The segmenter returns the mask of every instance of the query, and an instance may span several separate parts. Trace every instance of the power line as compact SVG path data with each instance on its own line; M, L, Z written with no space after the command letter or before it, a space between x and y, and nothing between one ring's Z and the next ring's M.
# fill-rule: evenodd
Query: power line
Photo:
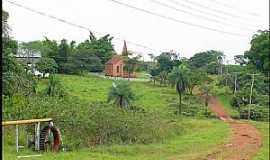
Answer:
M227 18L228 17L221 16L208 12L207 12L200 10L197 9L192 7L179 2L180 1L172 0L168 0L171 2L177 5L194 10L195 11L206 14L206 15L210 15L214 17L223 19L224 20L228 20L226 21L232 20L237 21L239 23L240 18L242 21L241 17L235 14L233 14L229 12L227 12L220 10L208 7L199 3L194 2L189 0L184 0L185 2L195 6L203 8L209 10L213 11L219 14L223 14L223 15L231 17L230 19ZM250 24L244 24L243 22L243 25L254 26L252 27L257 27L257 26ZM231 19L232 18L239 18L237 19ZM250 23L250 20L249 21Z
M195 14L192 12L187 11L179 9L170 5L166 4L156 0L149 0L152 2L164 7L169 8L175 10L179 12L185 13L192 16L197 17L199 17L206 20L220 24L225 24L229 26L235 26L239 27L240 26L236 25L229 23L231 24L226 23L223 21L218 20L214 19L204 16L197 14ZM201 12L199 13L204 13L208 15L209 13L210 12L206 12L205 12L201 10L196 10L195 9L189 6L183 5L180 6L186 7L193 10L193 9L196 11ZM248 27L241 27L239 28L245 29L250 31L254 31L254 29L246 28ZM214 16L215 16L217 15L213 14L210 13L210 14Z
M179 23L184 24L195 27L204 29L217 32L231 35L235 36L244 37L249 36L247 35L231 32L229 32L213 28L212 28L198 24L193 23L184 21L171 17L167 16L154 12L144 9L136 7L132 5L115 0L108 0L110 1L117 4L130 8L146 13L151 15L159 17L164 19L173 21Z
M86 30L90 32L91 30L87 27L73 23L64 19L56 17L57 16L50 15L46 13L42 12L36 10L25 6L21 4L16 3L8 0L4 0L7 2L18 7L22 8L37 14L53 19L69 25L80 28ZM138 43L126 40L126 42L131 44L135 46L136 46L150 50L157 52L162 52L162 51L155 49L152 48ZM114 35L114 39L118 40L123 42L124 40L123 38L115 37ZM92 32L99 34L104 35L103 33L95 31L92 30Z
M243 10L232 5L231 5L224 3L221 2L216 0L207 0L213 2L222 6L232 9L237 11L241 11L242 13L257 17L260 17L260 15L257 15L259 14L248 12L250 11Z

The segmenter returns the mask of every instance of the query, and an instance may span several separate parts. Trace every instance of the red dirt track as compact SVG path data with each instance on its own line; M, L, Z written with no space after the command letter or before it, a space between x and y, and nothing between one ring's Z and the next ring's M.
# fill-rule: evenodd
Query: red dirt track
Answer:
M230 128L231 127L233 131L233 135L230 143L223 146L216 152L208 155L207 160L249 160L255 155L262 145L262 140L260 132L254 127L252 125L234 120L226 113L223 106L216 98L212 97L211 97L209 101L209 106L212 111L223 121L230 124Z

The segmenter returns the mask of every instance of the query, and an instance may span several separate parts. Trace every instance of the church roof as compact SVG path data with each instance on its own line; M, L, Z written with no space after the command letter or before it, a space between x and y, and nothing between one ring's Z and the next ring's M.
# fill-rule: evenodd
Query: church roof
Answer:
M114 56L110 59L110 60L105 63L107 64L115 64L121 60L122 60L122 56L116 55Z

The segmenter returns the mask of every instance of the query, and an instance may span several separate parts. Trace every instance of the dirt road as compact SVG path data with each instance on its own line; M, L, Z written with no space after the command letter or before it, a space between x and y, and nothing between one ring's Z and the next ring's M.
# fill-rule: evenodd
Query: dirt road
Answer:
M207 160L251 160L252 156L254 156L262 145L262 137L260 133L256 128L249 124L240 122L232 119L225 111L223 106L216 98L212 97L211 98L209 102L209 106L212 111L216 113L216 114L220 119L226 123L229 123L233 131L233 136L230 143L223 146L216 152L208 155Z

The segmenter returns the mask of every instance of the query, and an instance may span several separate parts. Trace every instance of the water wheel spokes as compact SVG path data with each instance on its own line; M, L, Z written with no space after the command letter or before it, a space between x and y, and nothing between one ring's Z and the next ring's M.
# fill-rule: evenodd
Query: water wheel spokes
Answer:
M51 126L49 125L45 127L41 130L40 137L40 144L39 142L40 147L40 151L59 151L61 142L61 135L59 129L54 126Z

